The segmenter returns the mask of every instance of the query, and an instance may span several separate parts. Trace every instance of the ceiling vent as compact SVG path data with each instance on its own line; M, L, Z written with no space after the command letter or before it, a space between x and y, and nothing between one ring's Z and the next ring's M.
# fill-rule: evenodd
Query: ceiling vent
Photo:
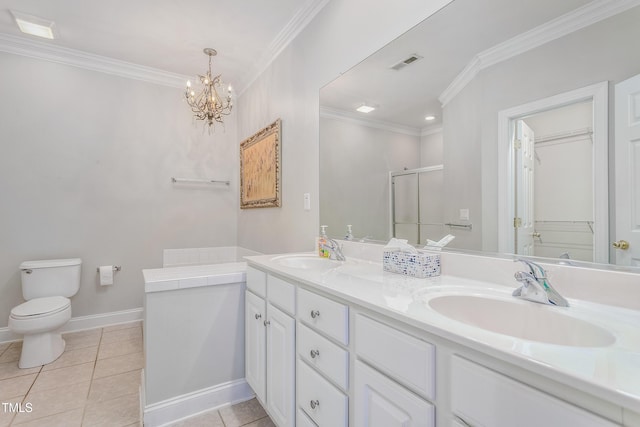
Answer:
M393 65L390 68L394 70L399 70L423 58L423 57L417 54L413 54L408 57Z

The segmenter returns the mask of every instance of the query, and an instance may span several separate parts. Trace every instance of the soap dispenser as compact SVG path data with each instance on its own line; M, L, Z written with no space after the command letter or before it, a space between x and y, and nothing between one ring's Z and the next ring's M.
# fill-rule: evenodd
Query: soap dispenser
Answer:
M352 225L348 224L350 225L347 225L347 232L345 236L345 240L348 241L352 241L354 238L352 231Z
M318 246L317 244L318 251L318 255L321 257L325 258L329 258L330 254L330 253L327 247L327 242L328 238L326 233L327 225L321 225L321 231L320 235L318 239Z

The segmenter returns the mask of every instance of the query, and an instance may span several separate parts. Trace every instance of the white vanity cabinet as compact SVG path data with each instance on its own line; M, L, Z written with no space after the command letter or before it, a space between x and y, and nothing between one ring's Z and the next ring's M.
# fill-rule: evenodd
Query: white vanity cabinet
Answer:
M425 399L435 400L435 346L361 314L356 314L355 319L354 339L356 352L358 359L355 364L354 387L354 424L359 427L435 427L435 406Z
M295 317L295 285L248 266L247 273L245 344L245 368L247 381L267 410L274 422L280 427L295 427Z
M319 427L344 427L348 426L349 351L346 347L349 342L349 327L348 306L302 288L298 288L298 306L297 351L298 355L297 370L297 399L300 411L299 420L304 426L310 422Z
M541 426L558 427L569 426L592 427L614 427L618 425L572 405L466 359L455 355L451 361L451 405L453 413L468 425L483 427L537 427Z

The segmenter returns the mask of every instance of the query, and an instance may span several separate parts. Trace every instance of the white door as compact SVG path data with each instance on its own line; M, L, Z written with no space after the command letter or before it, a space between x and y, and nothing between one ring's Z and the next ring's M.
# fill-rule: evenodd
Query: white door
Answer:
M275 424L281 427L295 426L295 320L270 304L268 304L267 339L267 406Z
M245 291L245 371L247 382L255 392L259 400L264 403L266 402L266 336L264 321L266 320L266 304L263 299L248 291Z
M640 266L640 74L616 85L615 92L615 162L616 228L614 245L615 249L615 261L617 265ZM628 248L625 248L624 242L628 242Z
M516 204L515 208L516 216L514 222L516 241L516 254L527 255L535 255L534 250L534 185L534 166L535 162L534 139L534 134L531 128L521 120L517 120L516 125L514 146L515 160L515 176L516 181L514 186L516 194L515 200Z

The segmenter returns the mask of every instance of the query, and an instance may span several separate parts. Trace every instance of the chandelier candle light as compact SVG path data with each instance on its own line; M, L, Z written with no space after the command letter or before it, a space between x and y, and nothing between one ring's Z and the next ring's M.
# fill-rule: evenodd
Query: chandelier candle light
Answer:
M232 108L231 91L231 86L228 86L225 99L218 92L224 84L221 79L221 74L212 78L211 67L211 58L217 54L217 50L210 48L204 48L204 53L209 56L209 67L206 75L199 75L200 82L204 86L201 92L197 95L191 86L191 82L187 80L187 86L185 94L188 104L191 108L197 120L206 120L211 128L214 124L214 122L223 123L223 116L230 114Z

